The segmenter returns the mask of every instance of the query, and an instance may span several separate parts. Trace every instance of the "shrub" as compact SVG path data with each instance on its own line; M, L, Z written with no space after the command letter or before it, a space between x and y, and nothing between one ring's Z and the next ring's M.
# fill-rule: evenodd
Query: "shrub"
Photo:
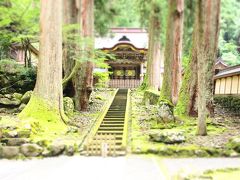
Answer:
M36 69L34 68L26 68L22 65L17 63L13 60L9 59L3 59L5 60L0 60L0 93L4 94L7 93L12 93L16 92L23 93L25 92L33 89L35 84L36 78Z
M222 108L223 108L229 112L235 113L238 114L240 113L240 96L236 95L218 95L214 97L214 103Z

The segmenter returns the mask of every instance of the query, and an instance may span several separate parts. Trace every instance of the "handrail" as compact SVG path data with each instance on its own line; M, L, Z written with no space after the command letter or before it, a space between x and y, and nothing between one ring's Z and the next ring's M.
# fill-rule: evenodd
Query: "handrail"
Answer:
M105 106L104 110L100 113L95 122L90 129L86 135L82 143L83 144L79 145L84 147L89 141L90 140L92 140L94 136L97 132L97 131L100 126L112 103L114 99L116 94L118 91L118 89L116 89L113 93L113 95L110 100L109 100ZM85 138L87 137L88 135L88 138Z
M126 149L127 145L128 137L128 127L130 112L130 101L131 103L130 94L130 89L128 89L127 97L126 108L125 115L124 124L124 128L122 142L122 149Z

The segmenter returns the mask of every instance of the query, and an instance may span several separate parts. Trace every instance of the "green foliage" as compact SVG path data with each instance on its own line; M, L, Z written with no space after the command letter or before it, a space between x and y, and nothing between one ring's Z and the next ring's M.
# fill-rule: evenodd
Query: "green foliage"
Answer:
M161 30L160 35L160 41L163 46L165 42L165 37L166 31L167 21L165 17L167 16L167 1L155 0L146 1L144 0L136 0L135 5L136 3L137 11L136 9L136 14L139 14L139 22L141 26L141 27L148 28L149 26L151 12L152 14L155 10L155 12L154 16L156 16L161 20L159 20L161 24L160 26ZM152 9L153 7L154 9L154 10Z
M112 72L94 72L93 75L94 77L97 81L98 82L94 85L99 88L104 87L106 87L107 83L109 80L109 74Z
M0 59L8 57L8 49L10 45L14 42L21 42L21 39L29 38L32 39L36 36L38 31L39 31L38 23L39 19L39 1L37 0L3 0L0 4L0 53Z
M116 2L113 2L109 0L95 0L95 10L94 15L96 20L95 21L95 29L98 34L98 35L102 36L106 35L109 29L110 27L111 29L112 25L116 19L116 17L119 13L115 6Z
M225 109L229 110L231 112L239 114L240 104L240 98L239 96L235 96L231 95L233 96L216 95L214 98L214 102L218 105Z
M114 0L113 3L118 13L115 17L115 22L113 25L117 27L140 27L139 20L138 22L139 15L137 12L136 0Z
M237 50L237 46L234 42L230 41L232 42L226 42L225 40L221 39L220 40L219 48L220 52L220 55L224 61L225 62L229 65L231 65L231 66L240 64L240 55L238 51Z
M225 41L229 42L232 40L234 40L236 44L238 40L239 42L240 34L240 21L239 16L240 18L240 13L239 8L240 10L240 4L239 0L222 0L221 5L221 35L224 39Z
M0 60L0 93L9 93L18 92L23 93L29 90L32 90L34 87L36 79L36 69L34 68L25 68L24 66L17 63L13 60L10 59Z
M65 46L68 50L68 58L74 61L77 61L81 63L83 62L90 61L95 63L97 67L102 68L108 68L107 62L106 64L105 61L110 59L113 60L114 56L110 54L97 49L93 51L92 49L85 47L94 47L94 39L83 37L80 34L81 29L78 24L71 24L69 25L65 25L63 29L63 39L65 43ZM94 58L90 59L89 60L89 55L90 53L94 53Z
M184 25L183 42L183 53L184 57L188 56L188 55L190 51L189 50L191 49L192 41L193 27L194 29L193 23L194 25L195 12L195 8L196 0L185 0L184 6L185 4L184 11ZM185 67L184 65L186 65L183 58L183 68L184 67ZM187 60L186 58L185 60Z

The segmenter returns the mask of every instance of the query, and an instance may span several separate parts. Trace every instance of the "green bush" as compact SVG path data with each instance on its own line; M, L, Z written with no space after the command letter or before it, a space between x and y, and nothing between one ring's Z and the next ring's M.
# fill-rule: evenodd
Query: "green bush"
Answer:
M234 95L218 95L214 97L214 100L215 104L229 111L229 112L238 113L239 115L240 111L240 96Z
M4 60L0 60L0 93L4 94L7 93L12 93L16 92L23 93L25 92L33 89L35 84L36 78L36 69L34 68L26 68L22 65L17 63L13 60L9 59L2 59Z
M94 72L94 73L93 75L96 80L95 88L96 87L100 88L104 87L107 87L107 83L109 80L109 74L111 73L107 72Z

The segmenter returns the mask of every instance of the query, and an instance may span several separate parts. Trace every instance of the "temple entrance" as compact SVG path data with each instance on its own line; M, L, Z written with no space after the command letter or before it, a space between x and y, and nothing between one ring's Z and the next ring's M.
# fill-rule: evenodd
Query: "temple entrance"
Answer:
M112 73L110 76L110 81L109 86L115 88L135 88L139 86L141 82L140 79L140 65L136 64L131 64L133 65L112 65L112 67L108 70L112 72Z
M146 57L147 50L142 48L137 48L130 43L128 42L121 42L112 47L113 48L109 48L101 49L104 51L110 53L114 55L116 59L114 60L109 60L107 61L110 67L107 71L111 72L110 76L110 80L108 86L112 88L136 88L140 86L143 80Z

